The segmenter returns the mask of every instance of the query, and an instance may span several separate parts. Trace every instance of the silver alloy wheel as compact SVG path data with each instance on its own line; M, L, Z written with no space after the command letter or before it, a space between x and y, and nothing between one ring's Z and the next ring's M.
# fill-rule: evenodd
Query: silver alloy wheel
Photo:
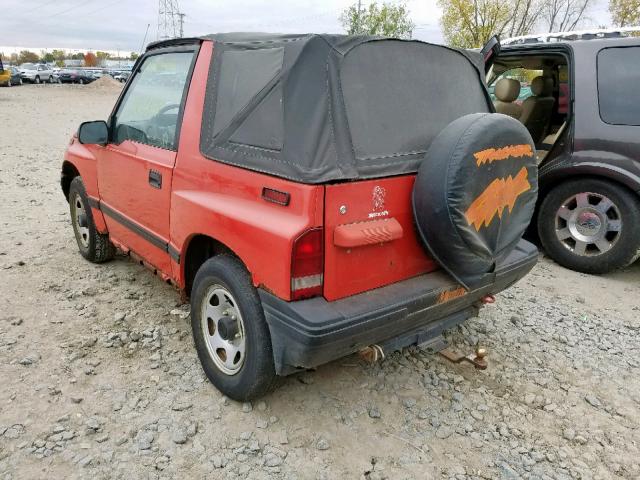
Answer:
M73 202L73 216L74 228L77 233L77 238L84 248L89 248L89 229L87 225L87 219L85 206L80 195L76 192Z
M209 354L218 369L227 375L234 375L239 372L245 362L246 342L244 323L236 301L228 290L218 283L209 287L204 297L201 309L201 327Z
M599 193L591 192L583 192L572 196L565 200L556 212L555 225L556 235L558 239L564 246L575 254L581 256L597 256L609 251L619 239L622 228L622 222L619 209L609 198Z

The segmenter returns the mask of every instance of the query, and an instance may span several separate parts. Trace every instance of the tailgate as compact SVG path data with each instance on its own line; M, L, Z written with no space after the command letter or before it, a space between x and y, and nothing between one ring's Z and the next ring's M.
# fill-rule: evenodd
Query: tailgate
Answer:
M330 301L380 287L437 269L436 263L428 257L415 229L412 211L411 197L415 176L410 175L381 179L326 185L325 200L325 252L324 297Z

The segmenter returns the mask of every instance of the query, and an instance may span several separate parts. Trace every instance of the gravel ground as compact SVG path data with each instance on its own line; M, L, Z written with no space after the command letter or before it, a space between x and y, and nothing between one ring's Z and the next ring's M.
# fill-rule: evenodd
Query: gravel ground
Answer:
M176 291L124 256L100 267L86 262L78 255L66 204L59 187L59 169L68 137L81 121L106 117L118 93L118 88L88 89L78 86L33 86L0 90L0 225L0 479L71 478L242 478L331 479L488 478L569 479L640 478L640 358L640 262L626 271L599 278L565 270L544 258L527 278L499 296L496 304L448 335L449 342L462 349L479 342L488 348L490 368L482 373L467 365L453 365L417 347L403 351L372 367L355 356L285 379L275 393L250 405L228 401L204 379L192 344L187 311Z

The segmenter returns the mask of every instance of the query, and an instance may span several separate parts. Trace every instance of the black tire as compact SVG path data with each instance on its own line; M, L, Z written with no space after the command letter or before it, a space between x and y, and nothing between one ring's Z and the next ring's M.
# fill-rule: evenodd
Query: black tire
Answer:
M640 257L640 202L637 196L623 187L606 180L593 178L571 180L558 185L546 195L540 207L537 223L540 240L548 255L562 266L585 273L600 274L628 266ZM603 236L610 249L602 251L599 246L575 235L593 231ZM577 195L587 193L588 206L578 210ZM608 199L614 204L604 213L599 211L606 209L603 197ZM580 253L583 241L587 244L584 254ZM612 231L615 222L619 222L619 231ZM585 216L577 216L579 211L585 212ZM597 239L597 236L591 235L587 239ZM575 233L563 239L570 231ZM597 216L599 212L607 218ZM569 221L562 218L569 216Z
M36 76L34 80L34 83L39 84L40 84L40 77L38 76Z
M81 85L85 84L84 83L84 81L81 77L81 79L79 79L78 83Z
M76 176L71 182L69 192L69 199L70 213L74 232L80 253L84 258L94 263L102 263L113 258L116 250L114 246L109 240L108 234L101 234L96 229L92 213L84 185L80 176ZM83 239L76 216L79 200L84 210L86 223L85 227L89 231Z
M206 376L216 388L229 397L238 401L245 401L259 397L272 390L277 384L277 376L275 371L270 334L258 294L251 282L250 275L240 261L229 255L219 255L208 260L202 265L196 274L191 295L191 319L193 336L197 353ZM211 325L211 321L203 323L203 310L207 305L209 292L220 285L231 294L239 311L242 322L245 347L245 354L243 362L238 371L232 374L225 373L216 364L208 348L204 330L206 325ZM207 326L208 331L213 327Z

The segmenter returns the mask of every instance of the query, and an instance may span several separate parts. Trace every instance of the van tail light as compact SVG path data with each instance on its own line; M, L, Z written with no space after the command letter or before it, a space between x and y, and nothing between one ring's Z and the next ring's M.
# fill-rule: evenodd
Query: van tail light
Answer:
M291 286L291 296L292 300L299 300L322 295L323 291L324 245L323 244L323 228L315 228L305 232L295 240L292 253Z

